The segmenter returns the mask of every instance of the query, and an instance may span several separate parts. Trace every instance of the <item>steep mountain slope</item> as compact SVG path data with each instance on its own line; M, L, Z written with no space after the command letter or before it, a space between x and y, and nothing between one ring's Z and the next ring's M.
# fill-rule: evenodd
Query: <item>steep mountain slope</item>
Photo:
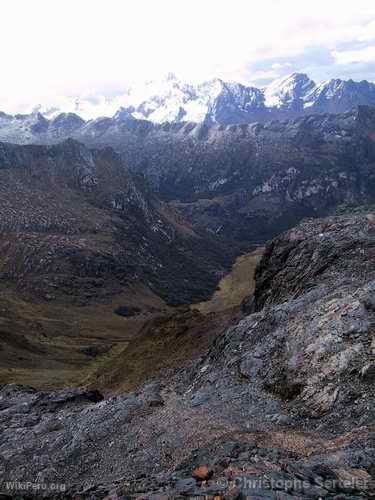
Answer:
M375 85L366 81L356 82L352 80L345 81L338 79L333 79L319 85L305 96L305 107L309 112L318 113L342 113L352 109L359 105L375 105Z
M93 499L114 498L158 498L177 499L189 497L300 499L334 498L363 500L374 496L374 323L374 251L375 219L373 214L307 221L270 243L258 268L254 312L217 338L206 353L187 370L172 370L129 393L119 394L104 401L97 391L73 390L48 393L13 385L0 387L1 401L0 418L4 432L0 435L2 493L8 498L18 491L16 481L30 481L29 498L72 498ZM34 483L46 485L43 491L33 489Z
M265 99L267 107L298 113L302 113L304 110L306 97L316 88L315 83L305 74L295 73L287 77L284 77L275 81L265 89Z
M96 297L113 293L125 283L135 279L148 285L160 296L172 303L189 302L195 294L201 299L216 282L214 268L217 263L227 261L220 248L196 233L170 209L161 203L129 173L121 158L111 150L91 151L75 141L70 140L55 146L17 146L4 143L0 144L0 176L1 180L0 219L2 257L0 270L4 279L17 280L19 286L38 291L45 296L58 287L59 293L67 294L74 300L75 295L82 298L85 288ZM193 256L193 248L200 261Z

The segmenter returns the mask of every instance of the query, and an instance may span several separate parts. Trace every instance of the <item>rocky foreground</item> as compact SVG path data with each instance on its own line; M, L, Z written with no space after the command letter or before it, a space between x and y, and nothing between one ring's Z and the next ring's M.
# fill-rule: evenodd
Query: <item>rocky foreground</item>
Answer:
M374 496L375 456L374 396L375 362L375 215L368 214L308 221L272 241L268 246L257 270L255 296L246 301L247 317L216 340L207 354L189 368L150 381L136 391L104 399L98 391L81 389L49 393L14 385L3 385L0 390L0 466L2 498L27 498L126 499L210 498L293 499L362 499Z

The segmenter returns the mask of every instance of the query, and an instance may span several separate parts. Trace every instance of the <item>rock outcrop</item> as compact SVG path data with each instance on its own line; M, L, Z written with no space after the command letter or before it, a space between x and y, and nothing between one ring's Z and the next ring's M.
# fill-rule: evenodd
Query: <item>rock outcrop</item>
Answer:
M0 419L4 431L0 437L2 492L10 498L20 482L31 481L24 498L174 498L197 497L295 499L365 499L374 496L375 431L374 426L374 372L375 276L374 265L375 218L368 214L307 221L269 244L257 272L257 285L253 307L255 311L215 340L209 352L186 370L179 370L148 382L134 392L99 401L101 395L84 391L40 393L29 388L10 385L0 388ZM38 483L46 488L35 493ZM52 485L61 490L52 491Z

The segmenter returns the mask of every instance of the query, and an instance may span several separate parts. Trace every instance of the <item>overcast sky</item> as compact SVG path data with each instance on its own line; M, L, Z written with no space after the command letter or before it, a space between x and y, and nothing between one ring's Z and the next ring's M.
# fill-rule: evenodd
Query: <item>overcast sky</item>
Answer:
M11 112L23 110L25 106L50 100L57 96L96 92L114 94L121 91L129 81L155 78L170 71L187 80L201 80L216 76L261 86L278 77L296 71L306 72L317 81L334 77L375 80L375 0L315 0L308 2L295 0L16 0L1 0L1 28L0 33L1 59L0 110Z

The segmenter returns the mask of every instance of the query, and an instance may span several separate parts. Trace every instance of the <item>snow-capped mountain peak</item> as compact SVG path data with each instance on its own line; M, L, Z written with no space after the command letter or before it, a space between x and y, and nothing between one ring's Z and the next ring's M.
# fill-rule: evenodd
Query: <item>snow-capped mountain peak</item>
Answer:
M31 114L15 115L0 114L0 127L7 130L7 138L11 139L20 133L31 137L35 130L42 133L48 128L52 128L55 134L64 129L74 130L82 126L81 119L98 121L100 117L111 117L116 121L123 122L128 120L141 119L156 123L171 122L196 122L209 124L216 123L223 125L270 121L274 119L284 119L293 118L309 113L335 113L349 111L359 105L375 105L375 85L366 81L358 82L351 80L332 79L317 85L305 73L294 73L272 82L268 87L261 89L236 82L229 82L217 78L197 84L187 83L171 73L162 78L127 87L122 91L112 95L106 95L88 92L78 97L65 97L60 99L58 105L54 102L34 107Z
M281 78L275 81L265 89L265 102L268 107L285 108L300 106L303 106L303 101L305 101L307 96L315 89L316 85L305 73L294 73L286 77Z
M308 95L306 99L305 108L315 112L342 112L349 111L359 105L375 105L375 84L366 81L356 82L352 80L331 79L320 84Z

